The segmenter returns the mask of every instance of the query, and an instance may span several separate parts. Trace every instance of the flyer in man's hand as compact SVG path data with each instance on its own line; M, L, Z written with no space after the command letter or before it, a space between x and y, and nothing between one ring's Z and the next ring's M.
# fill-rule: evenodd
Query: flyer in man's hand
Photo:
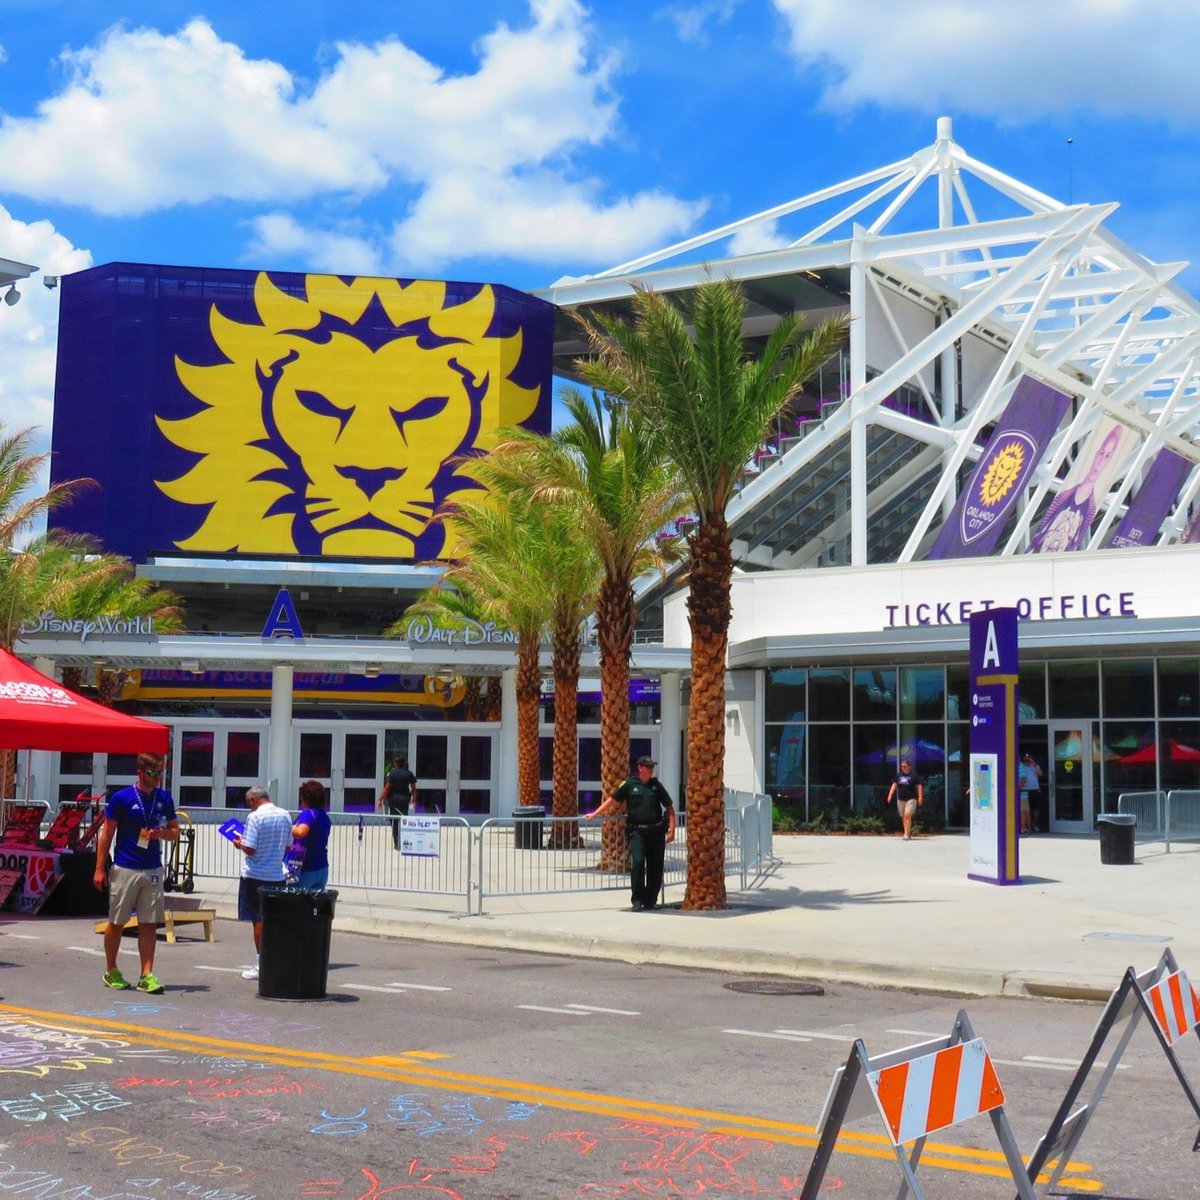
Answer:
M243 823L239 820L235 818L231 818L224 823L219 827L219 833L232 842L235 838L243 835L245 828Z

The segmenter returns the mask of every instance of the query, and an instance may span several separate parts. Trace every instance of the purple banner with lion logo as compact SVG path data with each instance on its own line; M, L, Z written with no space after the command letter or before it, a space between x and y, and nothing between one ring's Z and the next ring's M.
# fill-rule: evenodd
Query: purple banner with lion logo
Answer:
M934 559L989 555L1000 539L1012 509L1038 463L1045 448L1070 405L1070 397L1026 375L1019 380L1013 394L969 480L927 557Z
M553 306L507 287L442 281L109 264L62 278L51 481L90 477L100 483L52 516L55 528L96 536L106 549L140 561L161 553L426 561L442 555L445 533L429 520L445 500L474 483L462 474L461 459L495 445L497 429L517 425L549 432Z

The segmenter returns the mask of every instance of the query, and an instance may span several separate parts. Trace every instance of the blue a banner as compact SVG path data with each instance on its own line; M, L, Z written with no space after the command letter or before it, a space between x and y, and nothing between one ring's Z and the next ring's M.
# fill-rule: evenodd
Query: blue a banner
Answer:
M997 884L1019 884L1018 781L1017 749L1018 737L1018 620L1016 608L991 608L969 617L971 718L969 739L970 839L970 878Z
M553 305L508 288L454 282L109 264L62 278L51 481L93 476L100 484L51 516L56 527L97 537L106 549L142 562L153 553L430 560L444 554L445 530L429 520L442 501L474 483L461 472L462 457L494 446L498 429L519 424L549 431Z
M989 555L1001 537L1010 513L1070 404L1070 397L1026 375L1019 382L972 475L927 557L934 559Z
M1137 547L1151 545L1156 541L1161 527L1176 501L1183 485L1194 464L1170 450L1164 449L1157 454L1143 480L1142 484L1109 542L1109 548Z

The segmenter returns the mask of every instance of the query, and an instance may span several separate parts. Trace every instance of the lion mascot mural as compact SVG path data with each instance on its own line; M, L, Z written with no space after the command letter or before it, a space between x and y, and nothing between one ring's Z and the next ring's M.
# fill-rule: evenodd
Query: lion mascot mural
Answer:
M430 559L443 552L441 525L426 528L435 509L453 492L476 485L456 472L455 459L491 448L497 429L527 421L537 407L541 389L521 387L511 377L522 355L522 334L494 335L497 299L491 287L374 278L306 277L303 297L283 291L261 272L253 290L259 323L239 323L212 308L208 325L221 360L204 366L175 359L179 381L200 404L197 412L177 420L157 419L168 441L197 457L179 478L155 481L166 497L203 511L196 532L176 543L181 550L218 553Z

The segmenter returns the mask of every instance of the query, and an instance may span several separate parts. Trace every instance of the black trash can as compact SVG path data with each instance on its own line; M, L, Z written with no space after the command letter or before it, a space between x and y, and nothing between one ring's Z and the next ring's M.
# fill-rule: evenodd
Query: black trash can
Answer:
M259 997L275 999L320 999L326 995L332 921L338 892L309 889L287 889L281 886L277 888L264 888L260 893L262 905L262 938L259 965Z
M547 812L543 806L519 806L514 811L515 848L529 850L543 848L543 822Z
M1102 864L1119 865L1132 865L1135 861L1135 840L1136 816L1131 814L1106 813L1098 816L1098 825L1100 836L1100 855Z

